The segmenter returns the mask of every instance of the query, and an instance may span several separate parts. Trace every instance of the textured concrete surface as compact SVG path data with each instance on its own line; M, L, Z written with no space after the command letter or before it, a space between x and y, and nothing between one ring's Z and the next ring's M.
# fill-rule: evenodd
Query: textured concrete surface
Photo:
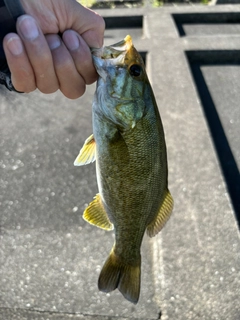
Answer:
M59 93L46 96L38 92L27 95L8 93L0 88L0 191L0 260L0 320L104 319L175 319L238 320L240 316L240 267L240 249L239 232L236 218L237 214L232 204L226 181L223 174L200 97L190 69L186 52L201 52L205 50L240 50L240 35L221 34L221 28L212 35L202 32L180 37L172 13L239 12L240 6L194 7L184 7L171 8L101 11L102 16L142 15L143 27L133 28L134 33L124 29L107 31L106 43L110 44L129 33L133 34L136 47L146 55L148 73L155 92L165 129L169 162L169 186L175 200L174 214L160 235L152 239L144 238L142 251L143 261L141 297L138 306L130 305L117 291L106 295L97 291L97 277L113 243L113 234L93 227L84 222L81 217L82 211L97 191L94 165L77 168L73 166L73 162L83 142L91 133L91 102L95 86L89 87L85 96L75 101L68 100ZM237 164L239 165L239 66L202 66L202 72L212 97Z
M240 139L239 141L240 133L240 113L239 109L240 93L240 63L238 66L234 65L224 65L202 66L202 72L205 80L215 104L222 124L226 135L234 155L239 171L240 171Z
M158 46L159 50L151 50L150 58L152 69L151 74L165 127L168 149L170 173L170 184L175 200L175 208L173 216L158 239L161 262L159 267L162 290L160 295L162 300L162 319L238 319L240 314L240 307L236 302L240 298L239 283L240 278L239 259L239 235L236 222L218 160L203 111L186 57L185 50L209 50L229 48L229 42L235 49L239 49L239 38L233 42L227 37L220 34L216 37L178 37L176 29L169 27L174 23L171 15L163 15L156 23L150 13L147 18L149 25L155 24L152 45ZM189 12L216 11L215 7L202 9L196 8L182 11ZM235 113L239 119L239 109ZM160 76L158 81L154 75ZM179 8L173 12L178 13ZM232 90L237 86L236 82Z

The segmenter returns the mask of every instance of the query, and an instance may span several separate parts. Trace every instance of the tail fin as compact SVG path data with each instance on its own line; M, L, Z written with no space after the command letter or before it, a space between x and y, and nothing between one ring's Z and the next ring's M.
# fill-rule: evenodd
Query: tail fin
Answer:
M116 255L113 250L112 250L101 271L98 282L98 286L99 290L105 292L109 292L114 290L118 288L125 298L131 302L135 304L139 301L140 287L141 265L141 258L133 264L128 264L123 261L118 257Z

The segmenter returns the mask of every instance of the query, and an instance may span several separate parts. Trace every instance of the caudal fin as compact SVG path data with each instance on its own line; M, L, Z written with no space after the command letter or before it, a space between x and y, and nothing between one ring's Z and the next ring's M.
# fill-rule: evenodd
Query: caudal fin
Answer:
M141 258L135 263L130 265L126 263L116 256L113 250L112 250L101 271L98 282L98 287L100 291L107 292L113 291L117 288L123 295L126 299L135 304L139 301L140 287L141 265Z

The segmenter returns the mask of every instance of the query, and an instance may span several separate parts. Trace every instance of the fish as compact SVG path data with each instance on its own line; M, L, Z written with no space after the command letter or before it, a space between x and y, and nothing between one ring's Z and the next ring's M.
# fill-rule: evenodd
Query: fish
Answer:
M163 127L154 95L147 75L142 57L133 45L131 36L127 35L122 41L110 46L105 46L99 49L92 49L93 62L99 76L93 101L92 112L93 133L85 142L74 163L77 166L85 165L96 161L96 173L99 192L83 213L83 218L91 224L106 230L115 230L115 243L99 275L98 284L99 290L107 293L117 289L121 292L125 299L135 304L138 302L140 294L141 270L141 245L145 232L151 237L155 236L163 227L169 218L173 208L173 199L168 188L168 171L166 146Z

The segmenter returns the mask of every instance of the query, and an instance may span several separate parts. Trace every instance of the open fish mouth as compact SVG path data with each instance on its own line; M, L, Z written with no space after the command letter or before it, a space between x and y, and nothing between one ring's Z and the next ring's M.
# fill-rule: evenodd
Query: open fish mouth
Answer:
M101 78L105 81L107 77L107 68L111 66L124 66L125 64L125 59L126 55L130 50L133 46L132 44L132 40L131 36L127 35L123 40L113 45L109 46L105 46L99 49L93 48L91 50L94 65L97 71Z
M105 46L99 49L93 48L91 50L93 57L96 57L104 60L108 59L112 60L115 59L120 60L118 59L121 55L123 59L125 55L132 46L132 40L131 36L127 35L124 39L117 43L110 46Z
M105 70L109 67L112 66L124 66L125 64L125 59L126 55L133 46L132 43L132 39L128 34L123 40L116 43L110 46L106 46L99 49L94 49L96 48L91 49L93 61L93 63L97 71L101 78L106 79L107 75Z

